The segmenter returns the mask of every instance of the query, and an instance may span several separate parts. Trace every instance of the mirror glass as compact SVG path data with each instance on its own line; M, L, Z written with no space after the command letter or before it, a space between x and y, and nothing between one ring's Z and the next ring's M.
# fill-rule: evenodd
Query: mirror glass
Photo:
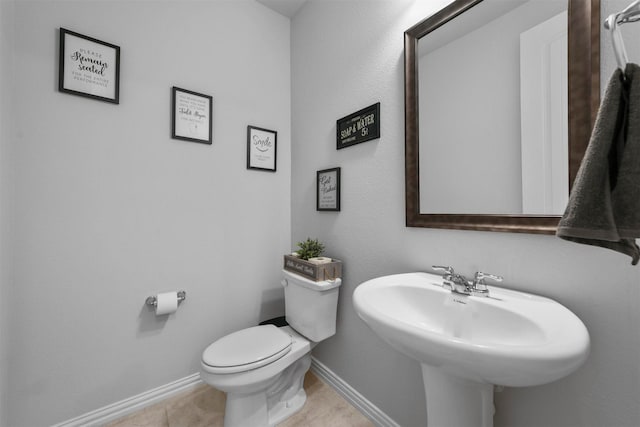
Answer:
M567 0L485 0L418 41L418 68L420 144L420 213L507 214L562 214L568 200L567 59Z
M599 0L456 0L448 6L405 32L405 85L407 226L547 233L552 233L567 204L570 187L586 147L599 101Z

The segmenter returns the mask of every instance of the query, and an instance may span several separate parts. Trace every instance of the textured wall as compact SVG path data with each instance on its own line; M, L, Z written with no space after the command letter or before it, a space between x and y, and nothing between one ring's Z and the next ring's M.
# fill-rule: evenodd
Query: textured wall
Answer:
M10 142L13 119L12 108L12 86L11 81L12 75L13 53L12 45L13 41L14 19L14 1L0 1L0 134L0 378L5 379L8 373L8 336L10 329L11 267L11 194L12 190L11 163L11 146ZM7 413L8 383L0 380L0 425L7 425Z
M198 372L202 350L216 338L282 312L280 277L281 255L290 249L290 21L253 1L215 1L210 2L18 1L15 8L14 67L16 96L9 110L4 104L2 112L15 120L11 141L15 194L12 199L14 272L11 291L9 426L51 425ZM121 104L115 105L57 92L57 50L59 26L121 46ZM174 85L213 96L213 142L212 146L170 139L170 89ZM250 124L278 131L278 173L246 170L246 126ZM145 297L160 291L186 289L188 298L175 315L159 319L144 305Z
M640 269L631 266L629 258L610 251L565 242L553 236L408 228L404 227L403 31L440 7L445 2L375 1L320 2L312 0L292 21L292 240L311 236L326 241L329 254L345 261L343 286L341 290L337 334L314 349L314 355L404 427L426 425L423 385L418 363L399 354L375 336L354 313L351 296L356 286L369 278L394 273L426 270L433 264L450 264L466 275L480 270L505 276L504 286L554 298L575 312L591 331L592 351L584 366L571 376L551 384L532 388L508 389L496 395L496 426L609 426L628 427L640 425L640 342L638 301L640 297ZM335 146L335 120L380 100L383 132L381 139L336 151ZM342 211L338 213L315 212L315 170L342 166ZM612 53L607 44L604 49L603 73L610 74ZM640 56L636 42L629 49L631 58ZM625 41L634 38L630 30L625 27Z

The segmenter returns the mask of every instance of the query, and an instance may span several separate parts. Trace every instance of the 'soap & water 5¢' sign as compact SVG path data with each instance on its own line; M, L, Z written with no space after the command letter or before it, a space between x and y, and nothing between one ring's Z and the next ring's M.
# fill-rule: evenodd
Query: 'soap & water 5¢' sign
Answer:
M337 149L343 148L371 140L376 139L380 137L380 102L365 108L347 116L337 120L336 128L337 132Z

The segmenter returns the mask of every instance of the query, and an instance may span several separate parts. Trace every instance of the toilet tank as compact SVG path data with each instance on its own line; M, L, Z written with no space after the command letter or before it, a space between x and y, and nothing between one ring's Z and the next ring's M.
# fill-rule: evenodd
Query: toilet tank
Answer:
M314 342L319 342L335 334L338 296L341 283L341 278L330 281L313 281L291 272L284 270L282 283L285 293L285 311L286 319L290 326L305 337Z

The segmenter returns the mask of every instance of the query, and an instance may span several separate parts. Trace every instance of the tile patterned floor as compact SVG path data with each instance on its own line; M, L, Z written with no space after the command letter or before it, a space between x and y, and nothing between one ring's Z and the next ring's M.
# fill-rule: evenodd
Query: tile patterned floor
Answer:
M200 385L193 389L151 406L117 421L108 424L104 427L222 427L223 423L225 400L225 394L207 385ZM279 427L374 427L373 423L346 401L332 388L320 380L316 375L309 371L305 376L304 387L307 394L307 401L301 410L277 426Z

